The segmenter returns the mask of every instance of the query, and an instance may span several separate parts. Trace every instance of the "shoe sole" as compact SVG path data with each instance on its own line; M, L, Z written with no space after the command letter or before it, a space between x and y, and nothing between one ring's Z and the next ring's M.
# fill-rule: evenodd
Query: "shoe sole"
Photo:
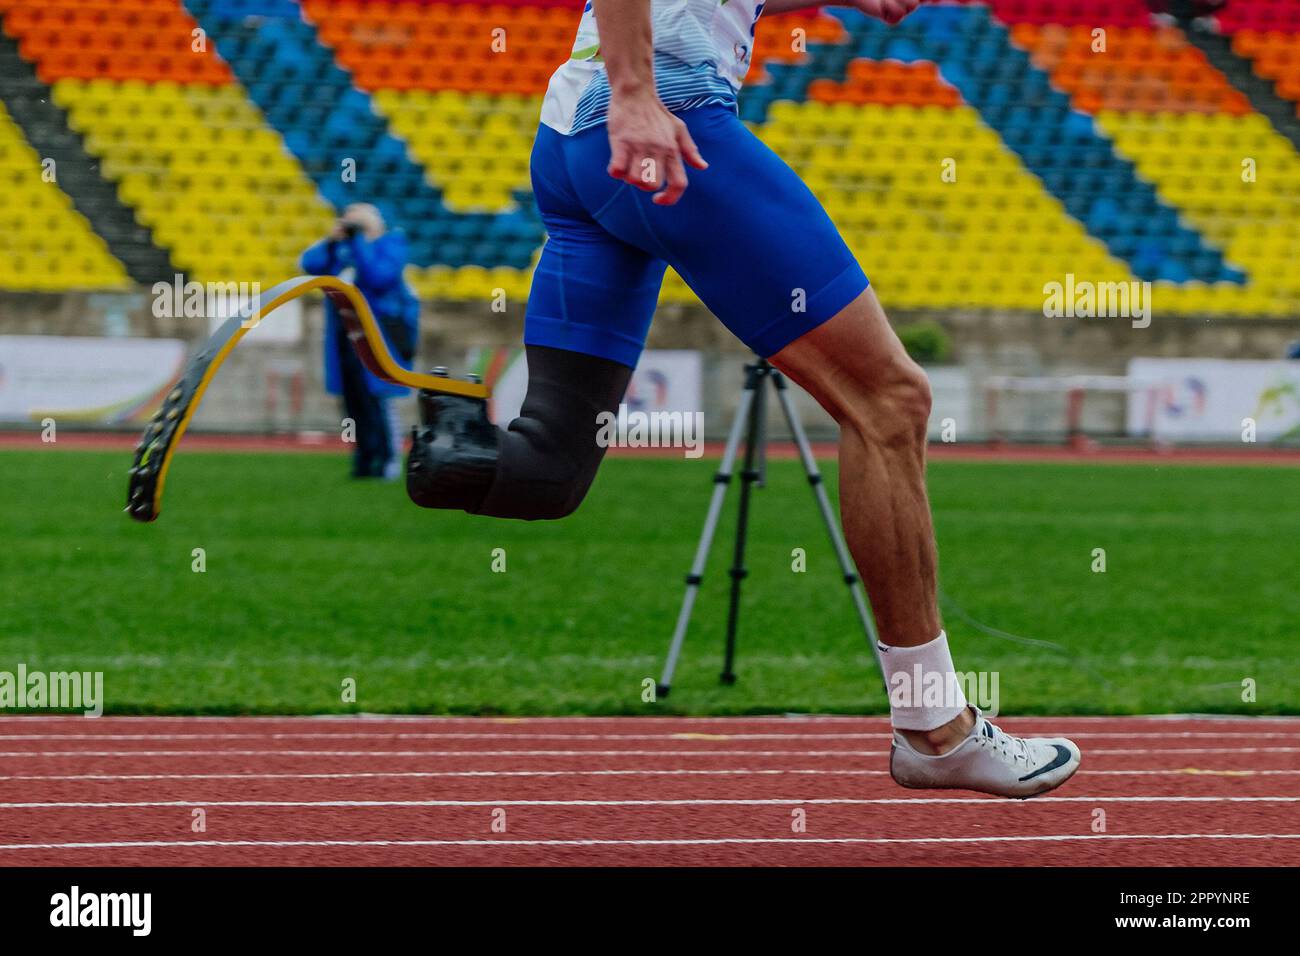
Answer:
M889 767L891 779L900 787L912 790L960 790L981 793L1006 799L1027 800L1050 792L1062 786L1076 774L1082 762L1082 753L1069 769L1067 774L1059 780L1031 793L1023 794L1007 794L965 786L951 785L915 785L904 782L895 775L894 766L894 759L897 749L895 745L891 743Z

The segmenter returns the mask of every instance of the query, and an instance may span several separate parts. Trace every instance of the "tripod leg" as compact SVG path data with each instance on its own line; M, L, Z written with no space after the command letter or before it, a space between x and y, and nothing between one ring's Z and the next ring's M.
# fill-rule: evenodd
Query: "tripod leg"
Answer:
M745 389L742 393L728 438L722 461L714 479L715 484L701 535L690 571L686 578L686 590L657 690L657 697L665 697L669 694L673 678L718 522L740 443L750 416L755 394L751 381L747 378Z
M766 381L773 370L764 360L749 367L750 378L755 384L753 404L749 421L744 464L741 474L741 485L732 566L729 572L731 580L723 669L719 677L723 684L730 685L735 683L734 663L741 585L747 574L744 562L751 494L755 484L762 488L766 409Z
M885 670L880 656L878 636L862 583L849 554L837 519L831 507L823 480L783 375L774 369L772 376L777 394L797 446L809 483L812 488L840 566L843 578L848 587L880 673L883 685ZM884 687L888 698L888 686Z

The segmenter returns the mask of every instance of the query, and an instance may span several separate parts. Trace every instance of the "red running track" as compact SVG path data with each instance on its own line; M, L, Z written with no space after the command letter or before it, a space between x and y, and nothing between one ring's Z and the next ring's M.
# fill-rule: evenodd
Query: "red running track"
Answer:
M1064 788L1032 801L1009 801L954 791L902 791L887 777L889 730L885 718L775 717L749 718L193 718L18 717L0 721L0 865L987 865L1300 865L1300 718L1011 718L999 722L1015 733L1069 733L1084 749L1082 769Z

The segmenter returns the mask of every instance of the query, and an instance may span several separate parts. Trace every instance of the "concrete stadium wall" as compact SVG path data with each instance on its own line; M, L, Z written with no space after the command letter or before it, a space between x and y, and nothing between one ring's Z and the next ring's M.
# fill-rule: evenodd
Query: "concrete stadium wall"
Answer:
M1123 374L1129 359L1138 356L1272 359L1281 357L1288 343L1300 338L1300 319L1277 320L1201 317L1155 317L1147 329L1133 329L1127 319L1051 319L1035 313L973 311L897 311L890 316L896 324L926 319L938 321L954 339L954 361L972 376L971 421L959 423L959 438L983 437L985 426L981 382L990 375ZM339 430L341 415L337 401L323 393L321 331L324 313L319 299L304 305L302 338L292 344L245 344L233 354L210 391L195 424L195 428L251 430ZM207 319L156 317L148 289L133 293L0 294L0 334L158 337L179 338L196 346L207 336ZM670 305L660 310L651 332L649 347L700 349L705 355L705 423L710 439L724 436L741 390L747 352L705 309ZM522 342L522 304L508 305L505 312L492 312L488 303L428 303L422 313L421 367L442 363L462 372L467 350L473 347L513 347ZM1118 397L1102 397L1087 406L1085 423L1090 427L1117 431L1124 405ZM797 391L799 408L813 438L833 436L835 426L804 393ZM300 414L290 409L290 379L300 376L303 404ZM773 420L773 435L786 434L778 415ZM402 409L408 422L415 420L413 401Z

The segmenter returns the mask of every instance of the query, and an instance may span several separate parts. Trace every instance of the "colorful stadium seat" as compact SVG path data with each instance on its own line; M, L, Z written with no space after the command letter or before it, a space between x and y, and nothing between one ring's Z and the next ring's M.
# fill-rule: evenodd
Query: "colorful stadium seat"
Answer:
M7 226L0 230L0 289L42 291L116 289L129 287L129 281L122 264L112 257L104 240L93 232L85 219L74 209L71 200L57 185L57 168L53 170L55 180L45 177L41 159L29 146L0 103L0 178L5 188L0 191L0 216Z
M1071 272L1102 281L1140 279L1155 282L1157 307L1172 313L1279 315L1300 313L1300 153L1172 21L1154 18L1143 0L957 0L927 5L893 29L850 9L806 10L760 20L740 114L804 176L839 224L888 305L1041 309L1044 284ZM375 201L412 241L412 282L426 298L523 298L544 233L529 194L528 156L546 80L570 51L578 10L571 0L499 0L490 5L406 0L0 0L2 22L110 178L176 264L202 278L279 278L292 271L295 255L351 200ZM1236 55L1285 98L1300 100L1300 5L1291 0L1233 0L1217 18ZM665 301L695 300L681 279L669 274ZM81 284L111 285L100 264Z

